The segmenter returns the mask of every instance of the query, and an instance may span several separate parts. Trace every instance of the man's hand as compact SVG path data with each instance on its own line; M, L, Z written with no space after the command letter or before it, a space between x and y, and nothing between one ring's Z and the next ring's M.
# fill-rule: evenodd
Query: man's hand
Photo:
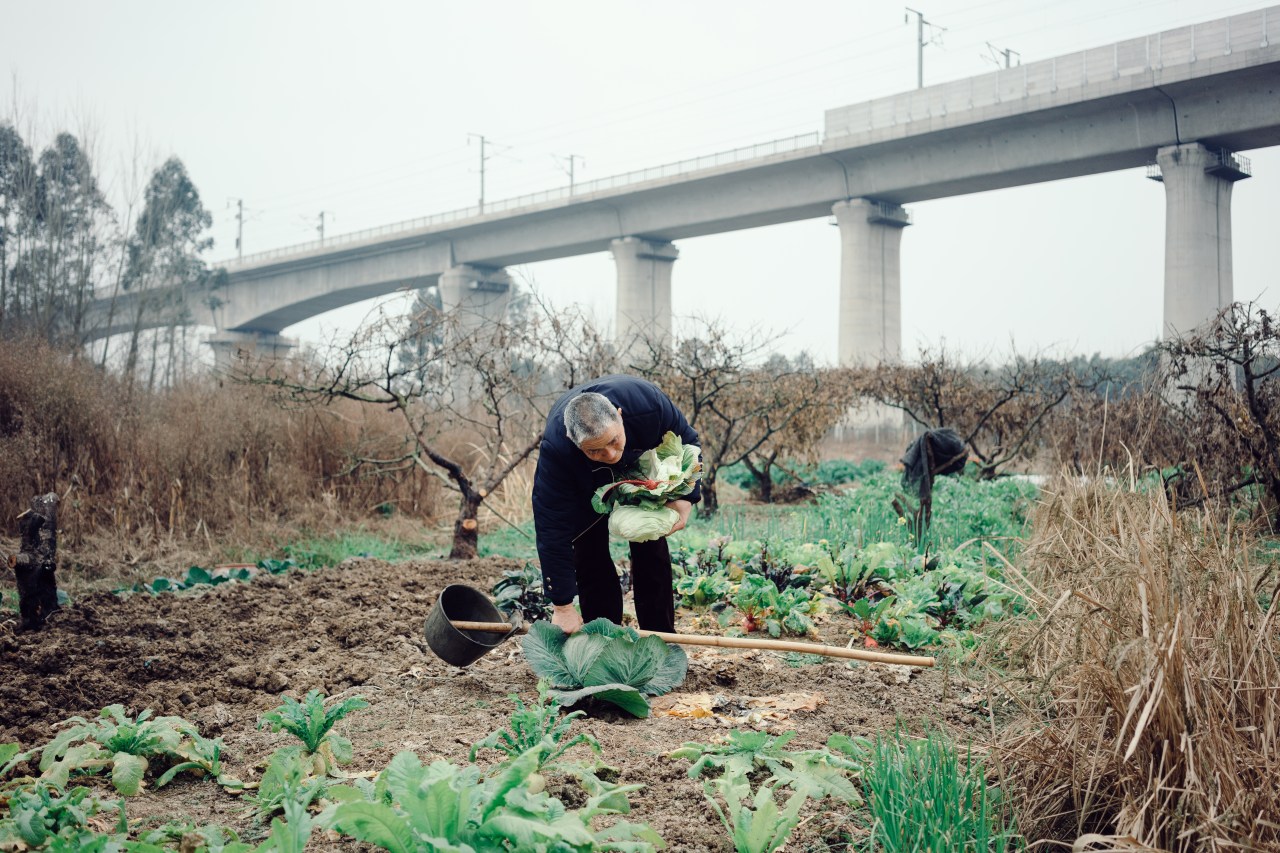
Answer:
M570 635L583 626L583 621L580 614L573 604L553 605L552 623Z
M679 499L665 503L666 507L674 510L679 514L679 518L667 535L672 534L680 530L684 529L688 522L692 509L692 503L686 500Z

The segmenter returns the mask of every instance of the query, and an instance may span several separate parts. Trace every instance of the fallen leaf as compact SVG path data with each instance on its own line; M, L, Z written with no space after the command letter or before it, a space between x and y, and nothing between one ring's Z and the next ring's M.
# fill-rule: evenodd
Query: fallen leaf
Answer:
M816 711L818 706L826 701L822 694L814 692L790 692L781 695L750 698L746 701L747 706L753 708L765 708L780 712L795 711Z
M651 716L671 716L696 719L715 716L714 708L717 698L707 692L697 694L668 694L651 700Z

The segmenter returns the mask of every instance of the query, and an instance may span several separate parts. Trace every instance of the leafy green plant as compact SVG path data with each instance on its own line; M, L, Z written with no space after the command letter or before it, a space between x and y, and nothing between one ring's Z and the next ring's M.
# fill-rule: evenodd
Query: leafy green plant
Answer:
M939 602L937 617L944 626L955 624L961 627L970 628L989 620L1000 619L1019 611L1023 605L1023 599L999 579L991 569L950 561L925 575L934 586Z
M598 850L652 851L663 842L649 827L620 820L600 832L591 827L594 816L629 813L628 793L639 789L639 785L621 786L589 798L585 806L574 811L544 792L531 790L528 782L554 746L548 739L484 777L476 766L461 768L441 760L425 767L413 752L400 752L380 775L372 790L336 787L331 791L341 802L321 815L321 822L337 832L397 853L430 850L482 853L515 850L593 851Z
M307 755L313 758L316 775L328 773L339 765L348 763L352 756L352 742L331 730L337 722L354 711L368 707L368 701L362 696L349 697L333 704L326 709L324 693L313 688L300 703L287 695L282 696L282 705L264 714L259 721L259 729L266 723L273 732L284 730L301 740Z
M208 776L232 792L244 789L244 782L222 772L221 757L224 744L221 738L207 739L194 730L187 733L187 739L181 742L172 751L172 756L180 760L157 779L156 787L163 787L180 773L187 771L191 771Z
M854 807L861 805L861 797L847 774L860 770L861 765L835 753L831 748L811 750L791 751L782 748L796 736L794 730L775 736L766 732L731 730L722 742L707 745L695 742L687 742L669 754L671 758L690 760L692 764L688 772L690 778L697 779L709 770L719 770L728 778L745 778L761 770L767 770L770 778L807 796L832 797Z
M213 825L198 826L189 821L172 821L158 827L137 832L137 840L163 849L177 847L181 850L193 850L197 853L251 853L255 848L251 845L242 841L235 831L225 827Z
M315 821L308 812L306 804L291 798L285 800L282 806L285 818L284 822L277 818L272 820L268 837L265 842L256 849L255 853L302 853L315 827Z
M795 566L786 553L786 548L766 540L759 543L758 550L748 558L744 565L744 569L747 574L756 575L771 581L778 590L794 587L808 586L811 581L810 575L804 572L797 572Z
M726 773L716 780L704 782L704 793L722 822L729 831L736 853L772 853L784 845L798 824L800 811L808 796L802 792L793 792L788 798L785 806L780 809L775 796L776 780L771 779L762 784L753 795L747 777ZM724 799L724 807L717 800L717 793Z
M923 850L1003 851L1025 847L1002 803L1000 789L987 785L984 767L968 750L962 761L954 745L941 731L929 731L923 739L910 739L899 729L892 738L877 738L872 744L862 778L871 811L869 849L898 853Z
M297 562L291 557L286 557L282 559L267 558L259 560L256 565L259 568L266 571L271 574L284 574L293 569L300 568Z
M504 571L503 576L491 589L496 607L508 617L518 613L528 622L549 619L552 607L550 600L543 592L541 570L534 564L526 561L521 568Z
M914 552L890 542L876 542L863 547L847 545L835 557L819 553L814 559L814 564L825 588L839 601L848 603L867 595L869 590L880 584L890 582L904 570Z
M257 788L249 797L250 802L254 803L258 819L264 821L277 812L284 810L286 805L292 803L308 806L326 793L328 786L323 770L317 771L313 755L296 743L275 750L270 757Z
M140 791L150 758L164 756L185 760L178 749L183 740L198 734L192 724L179 717L166 716L153 718L150 710L144 710L135 719L128 716L122 704L114 704L102 709L97 720L89 721L81 717L70 717L63 725L72 724L43 748L39 767L43 778L60 788L65 787L71 775L79 773L96 774L110 767L113 787L121 794L131 796Z
M509 696L517 708L510 716L508 728L496 730L472 746L467 759L474 762L479 750L492 749L501 752L511 760L540 745L546 738L554 745L543 759L544 765L551 763L578 744L585 744L597 754L601 754L600 744L590 734L582 733L568 737L574 720L585 715L584 711L576 711L560 717L560 702L549 695L549 689L545 680L538 680L538 701L526 706L517 694Z
M38 754L37 750L23 752L19 743L0 743L0 783L4 783L8 776L21 764L32 759Z
M784 633L796 636L807 636L814 628L811 616L821 609L821 598L803 589L792 587L779 592L773 613L766 620L765 627L772 637L777 637Z
M154 595L166 592L175 592L201 586L214 586L235 581L249 581L253 574L251 569L241 566L211 570L198 566L191 566L182 578L158 577L147 583L138 583L128 587L120 587L113 590L115 594L130 592L146 592Z
M878 618L873 630L874 640L883 645L901 645L912 649L935 643L938 639L939 622L935 615L940 605L934 586L928 578L914 577L897 581L894 586L894 595L887 597L883 609L879 609Z
M646 696L662 695L680 685L687 672L687 656L683 650L654 636L641 637L633 629L617 626L603 618L590 621L571 636L549 622L535 622L522 642L525 655L535 674L548 680L552 687L550 695L567 707L589 698L610 702L636 717L648 717L649 706Z
M104 805L87 787L77 787L65 792L60 786L41 781L16 789L9 800L8 817L0 818L0 849L15 850L77 851L82 850L123 850L124 846L115 836L98 834L89 828L89 820L100 812ZM119 833L124 833L127 827L121 802L120 807Z
M759 575L744 575L737 589L730 600L732 604L743 616L742 627L745 632L750 633L765 627L766 621L777 605L778 591L773 582Z
M681 605L701 609L724 600L731 586L728 576L723 572L717 571L707 574L688 574L677 579L674 584L675 592L681 596Z

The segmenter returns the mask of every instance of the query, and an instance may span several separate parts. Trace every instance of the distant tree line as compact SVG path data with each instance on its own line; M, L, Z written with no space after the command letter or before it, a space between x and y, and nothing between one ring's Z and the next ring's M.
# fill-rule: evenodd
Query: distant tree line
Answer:
M181 365L180 349L193 300L212 300L226 273L210 269L200 257L213 244L207 233L213 221L180 159L173 156L152 171L138 198L126 198L118 210L107 200L89 148L72 133L61 132L37 154L12 121L0 121L0 338L35 337L58 347L78 352L105 327L128 332L121 365L129 376L139 375L150 386L172 379Z

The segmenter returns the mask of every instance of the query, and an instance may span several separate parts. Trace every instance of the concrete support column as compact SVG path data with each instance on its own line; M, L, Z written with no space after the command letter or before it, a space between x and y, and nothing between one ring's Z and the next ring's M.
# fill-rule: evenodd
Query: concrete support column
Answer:
M297 345L297 339L284 337L276 333L249 331L218 331L206 338L205 342L214 352L214 368L217 373L250 372L284 359Z
M467 265L459 265L442 272L438 282L443 310L446 315L454 315L462 334L470 334L484 325L500 321L504 316L511 297L511 277L505 270Z
M672 243L650 241L634 237L614 239L610 245L617 271L617 307L614 339L624 345L642 337L663 341L670 341L672 326L671 280L673 265L680 252Z
M1233 166L1231 155L1222 156L1197 142L1160 148L1156 154L1166 198L1166 225L1163 332L1165 338L1188 332L1208 321L1233 300L1232 250L1230 204L1233 181L1249 175Z
M910 224L910 216L901 206L860 198L836 203L832 208L841 239L841 265L838 344L839 364L846 366L872 364L884 361L897 361L901 356L900 244L903 228Z

